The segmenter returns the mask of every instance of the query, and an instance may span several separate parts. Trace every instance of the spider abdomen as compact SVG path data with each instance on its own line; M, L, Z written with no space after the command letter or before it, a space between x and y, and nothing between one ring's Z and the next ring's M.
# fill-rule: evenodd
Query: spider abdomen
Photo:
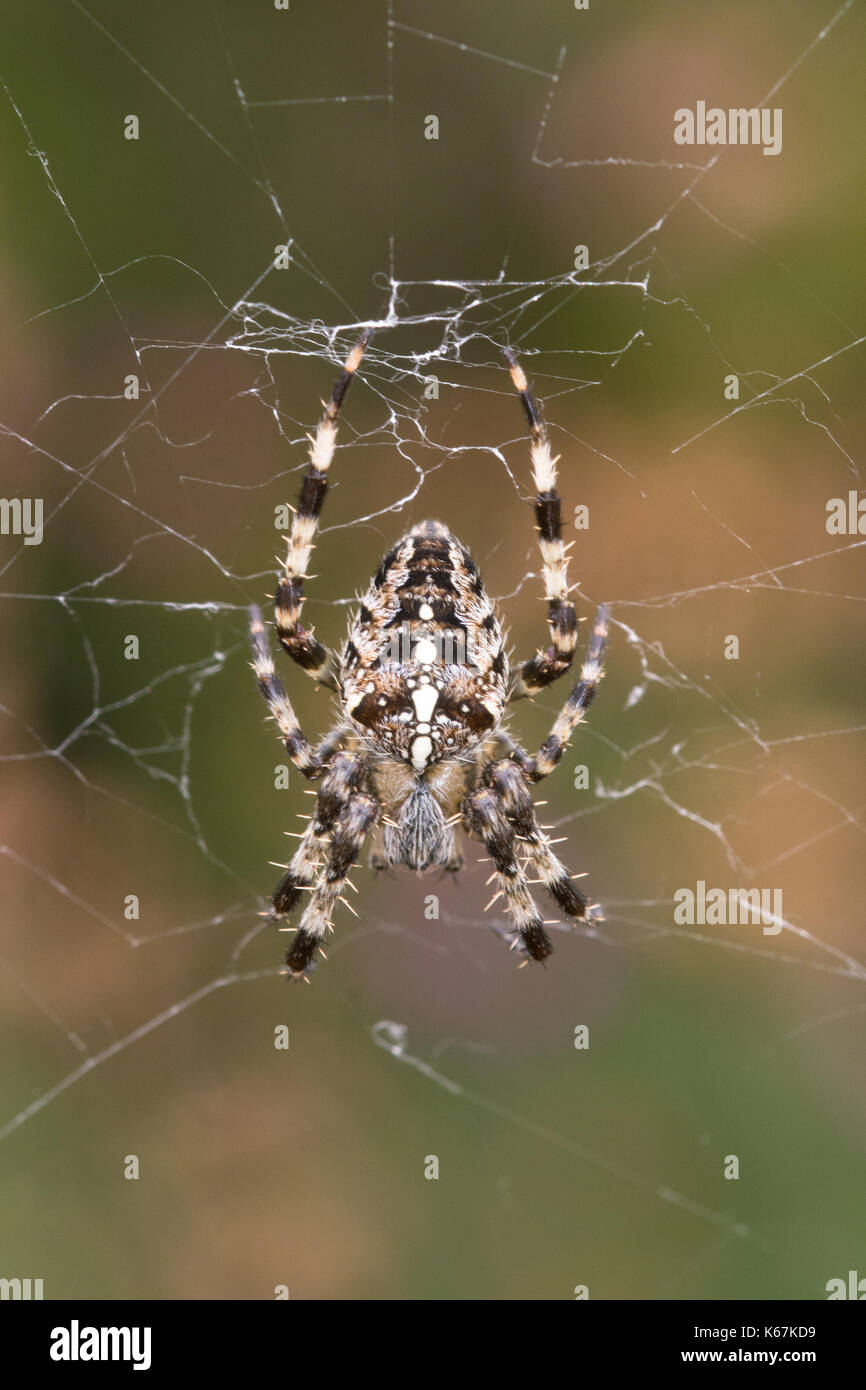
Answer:
M474 561L464 546L440 522L426 521L416 526L386 554L353 622L341 659L341 690L344 708L368 747L381 756L408 763L417 777L443 757L457 757L481 741L501 720L507 694L508 670L501 628Z

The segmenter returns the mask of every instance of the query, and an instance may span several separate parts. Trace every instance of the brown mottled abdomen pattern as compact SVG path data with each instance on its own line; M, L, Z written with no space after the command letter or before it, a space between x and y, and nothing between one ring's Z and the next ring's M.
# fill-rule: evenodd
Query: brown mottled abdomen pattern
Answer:
M507 694L508 670L501 628L474 561L464 546L439 522L428 520L411 529L384 558L354 620L342 654L340 680L345 708L363 743L380 756L407 763L418 777L441 759L465 752L484 739L501 720Z

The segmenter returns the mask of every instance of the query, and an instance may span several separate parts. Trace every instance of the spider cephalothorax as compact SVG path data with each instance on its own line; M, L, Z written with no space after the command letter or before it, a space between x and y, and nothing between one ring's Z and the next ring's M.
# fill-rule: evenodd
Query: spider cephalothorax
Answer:
M373 864L457 870L463 861L455 845L454 825L483 842L494 865L494 877L514 927L513 943L531 960L545 960L552 948L530 889L530 871L569 916L590 921L592 909L555 854L536 818L530 788L554 769L597 689L606 634L606 609L599 608L582 671L548 739L532 758L503 729L507 701L542 690L570 668L576 646L577 618L569 595L554 458L533 395L513 354L504 353L531 429L535 503L552 645L510 673L501 627L470 554L439 521L420 522L387 553L361 603L339 658L327 651L301 622L304 583L335 447L337 415L370 336L366 333L349 355L311 444L310 455L275 601L275 625L282 646L313 678L337 692L342 718L315 751L301 731L273 664L261 614L250 610L254 670L291 759L306 777L321 783L313 817L273 898L273 916L286 919L309 893L287 961L290 975L306 975L367 836L380 842Z

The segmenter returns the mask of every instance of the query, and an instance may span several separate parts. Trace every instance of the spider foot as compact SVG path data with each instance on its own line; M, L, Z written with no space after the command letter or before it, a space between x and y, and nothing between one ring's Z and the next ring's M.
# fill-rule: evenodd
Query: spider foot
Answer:
M565 872L549 879L546 883L549 892L558 905L568 916L588 922L592 921L592 908L598 904L590 905L585 896Z
M542 963L553 953L553 947L549 937L540 924L532 924L523 930L495 928L497 932L508 945L509 949L522 957L521 966L531 963Z
M274 916L288 916L300 900L302 887L296 873L289 869L280 881L274 891L272 900Z
M519 948L528 959L537 962L542 962L552 954L553 947L549 937L540 924L533 924L519 933Z
M310 933L299 929L293 943L286 956L286 962L288 978L293 979L309 979L309 975L316 965L315 956L321 945L321 939Z

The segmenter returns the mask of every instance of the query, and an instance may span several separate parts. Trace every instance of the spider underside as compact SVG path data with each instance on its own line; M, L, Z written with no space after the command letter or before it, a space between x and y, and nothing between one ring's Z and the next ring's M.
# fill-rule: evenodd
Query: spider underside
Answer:
M340 655L329 652L301 622L304 586L335 449L338 414L371 335L366 332L348 356L314 436L275 597L275 626L281 646L314 680L336 691L341 717L315 750L304 736L275 668L259 608L250 608L253 669L292 763L318 787L313 815L273 896L271 917L283 924L304 905L286 962L290 976L306 978L326 935L364 843L372 841L374 867L458 870L463 860L454 838L456 826L484 845L493 866L492 878L511 923L511 943L527 960L543 961L553 950L530 886L538 882L568 917L592 923L593 908L560 861L536 817L531 788L555 769L598 688L607 631L607 609L599 608L579 677L541 749L532 757L510 738L503 723L509 701L541 691L570 669L576 651L577 619L567 582L556 465L540 413L520 365L508 349L504 354L530 427L536 523L542 558L551 645L510 672L501 626L471 555L440 521L425 521L413 527L385 556L359 607Z

